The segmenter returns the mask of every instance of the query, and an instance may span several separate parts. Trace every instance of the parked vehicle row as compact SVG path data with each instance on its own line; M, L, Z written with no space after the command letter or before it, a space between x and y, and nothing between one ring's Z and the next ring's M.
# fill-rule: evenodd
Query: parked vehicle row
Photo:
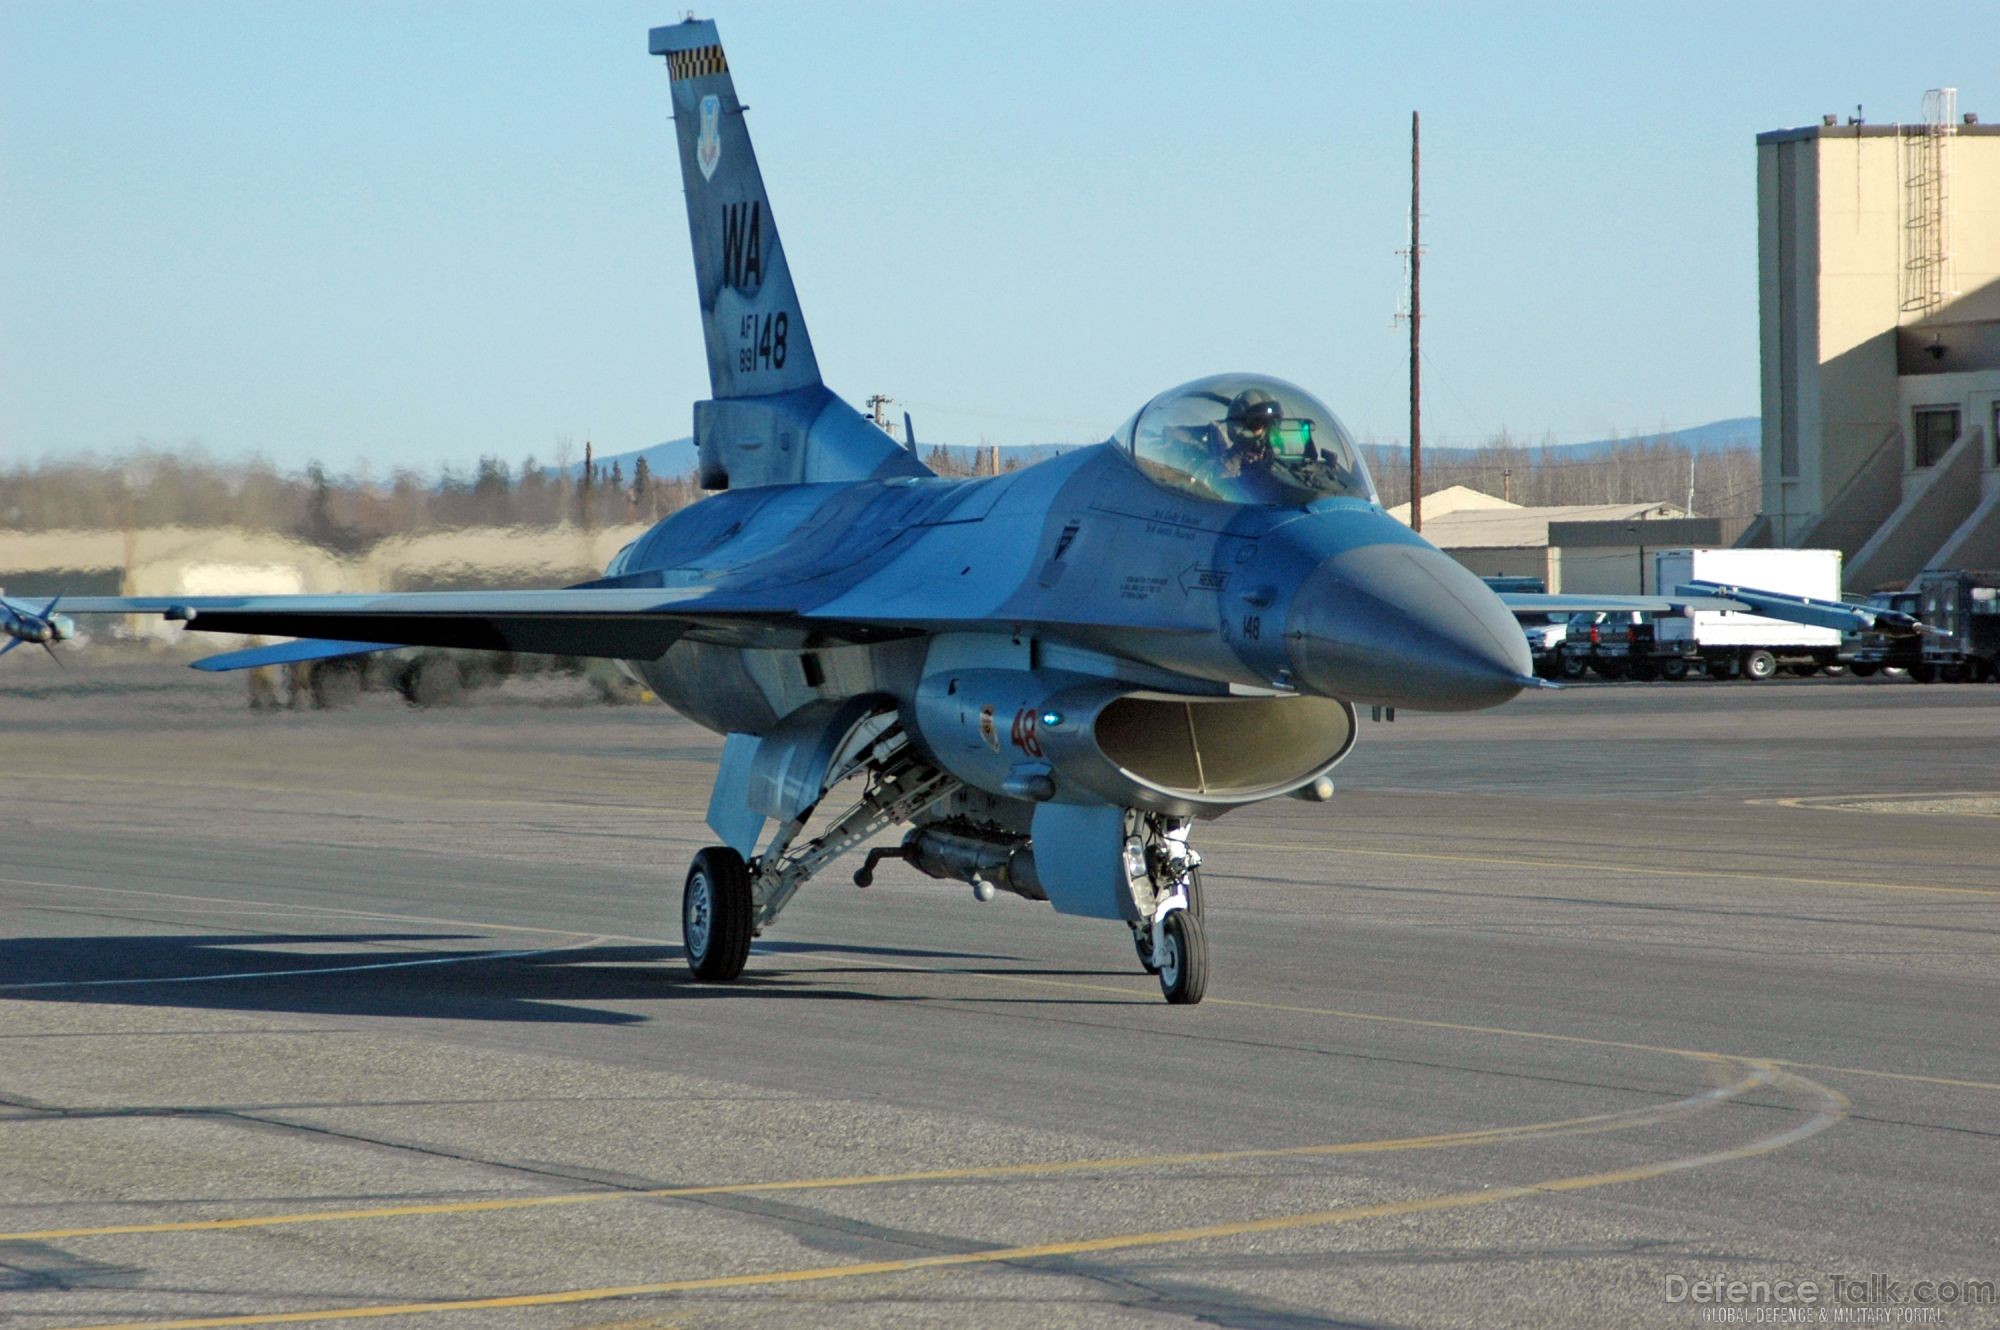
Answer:
M1535 615L1522 619L1538 672L1548 677L1675 680L1693 677L1764 680L1783 672L1802 676L1851 672L1860 678L1893 673L1921 683L2000 681L2000 571L1932 570L1921 573L1905 590L1878 592L1861 603L1911 616L1922 626L1918 636L1875 631L1842 633L1738 611L1693 611L1684 613L1598 612L1575 614L1560 626ZM1669 589L1697 581L1819 600L1840 600L1840 556L1837 551L1676 549L1656 552L1655 585Z

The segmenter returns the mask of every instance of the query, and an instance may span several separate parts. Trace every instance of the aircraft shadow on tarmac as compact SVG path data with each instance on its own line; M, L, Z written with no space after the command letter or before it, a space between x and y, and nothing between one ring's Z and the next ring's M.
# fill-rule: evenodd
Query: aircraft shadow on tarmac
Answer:
M732 985L696 984L684 969L681 947L661 945L604 945L532 951L482 945L453 950L446 943L481 940L472 935L417 933L209 934L0 939L0 999L195 1009L616 1025L645 1022L646 1012L606 1010L587 1004L728 998L899 1001L921 998L826 986L828 971L748 973ZM983 954L882 947L775 943L757 950L793 954L849 954L917 960L994 960Z

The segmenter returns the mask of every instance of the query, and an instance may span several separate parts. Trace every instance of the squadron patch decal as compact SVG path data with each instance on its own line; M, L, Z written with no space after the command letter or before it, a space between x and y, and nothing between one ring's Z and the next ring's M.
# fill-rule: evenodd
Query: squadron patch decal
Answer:
M719 134L719 96L709 93L701 99L699 110L700 121L696 149L696 162L705 180L711 180L719 162L721 152Z

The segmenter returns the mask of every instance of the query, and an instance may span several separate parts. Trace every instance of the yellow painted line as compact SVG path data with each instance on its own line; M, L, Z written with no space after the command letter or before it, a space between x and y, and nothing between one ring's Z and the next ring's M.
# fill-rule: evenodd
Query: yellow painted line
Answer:
M150 1222L0 1233L0 1242L62 1240L117 1235L234 1230L415 1216L465 1214L622 1201L858 1188L945 1181L1038 1177L1227 1162L1453 1148L1561 1135L1593 1134L1653 1125L1685 1117L1770 1083L1772 1072L1756 1066L1749 1075L1673 1103L1554 1121L1422 1136L1318 1145L1091 1159L835 1177L500 1198L202 1220Z
M2000 898L2000 889L1994 889L1794 876L1769 873L1579 861L1554 861L1523 858L1355 848L1344 844L1336 847L1216 841L1204 842L1214 847L1264 850L1317 855L1329 858L1351 855L1421 861L1475 864L1489 866L1588 871L1649 878L1737 881L1864 890Z
M1730 1149L1607 1171L1400 1201L1341 1207L1313 1212L1172 1229L1025 1245L888 1261L469 1299L97 1325L72 1330L215 1330L219 1327L286 1324L375 1318L422 1313L533 1307L692 1292L766 1287L1118 1251L1135 1248L1186 1244L1489 1205L1540 1195L1557 1195L1646 1179L1765 1155L1818 1134L1846 1116L1848 1105L1840 1094L1790 1073L1781 1074L1819 1097L1819 1110L1805 1123Z
M1851 807L1850 803L1858 801L1916 801L1938 799L1993 798L2000 792L1988 789L1968 791L1911 792L1907 791L1788 797L1745 800L1750 804L1822 811L1877 813L1899 812L1904 810Z
M1884 1071L1864 1068L1781 1059L1771 1059L1774 1065L1785 1068L1884 1079L1954 1088L2000 1091L2000 1083Z

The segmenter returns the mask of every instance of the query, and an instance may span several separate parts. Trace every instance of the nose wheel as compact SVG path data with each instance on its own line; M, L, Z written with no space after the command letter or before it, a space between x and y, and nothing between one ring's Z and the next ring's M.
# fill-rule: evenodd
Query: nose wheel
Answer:
M1208 965L1205 931L1202 922L1186 908L1172 910L1160 925L1161 940L1156 948L1157 972L1163 994L1170 1005L1191 1005L1200 1002L1205 993Z

